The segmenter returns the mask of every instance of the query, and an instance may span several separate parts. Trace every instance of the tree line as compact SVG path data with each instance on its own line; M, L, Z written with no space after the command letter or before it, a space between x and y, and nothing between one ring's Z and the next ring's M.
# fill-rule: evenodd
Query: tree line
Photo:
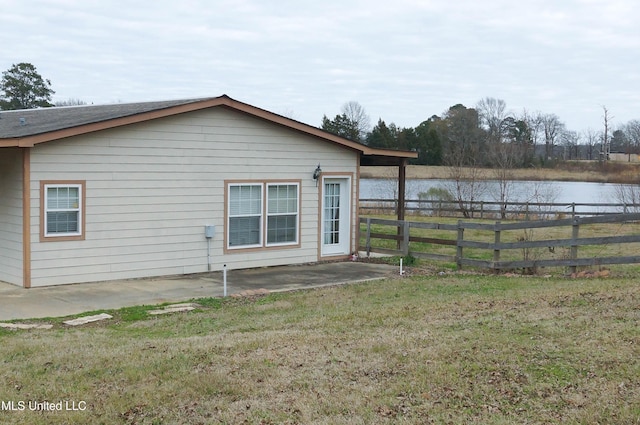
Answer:
M580 133L569 130L556 114L524 111L518 114L508 111L504 100L487 97L482 99L472 108L459 104L454 105L439 116L435 114L415 127L402 128L381 119L372 127L364 108L354 100L342 106L341 113L330 119L325 115L322 120L321 128L327 131L372 147L418 151L418 158L411 163L426 165L442 165L505 168L544 166L552 161L578 159L607 160L614 151L629 154L640 154L640 120L633 120L615 129L611 126L611 117L607 108L603 107L603 131L589 129Z
M338 135L377 148L411 150L418 152L418 159L412 160L413 164L488 167L506 169L521 167L543 166L550 161L578 159L601 160L609 159L610 153L640 154L640 120L633 120L614 129L611 125L611 117L607 108L603 106L603 130L597 131L590 129L580 133L568 130L557 115L539 112L531 113L524 111L518 114L508 111L504 100L488 97L480 100L472 109L461 104L454 105L439 116L435 114L415 127L398 127L393 123L387 124L381 117L372 128L369 116L358 102L352 101L344 104L340 113L330 120L325 114L320 128ZM52 103L53 90L50 81L39 74L35 66L29 63L17 63L3 73L0 82L0 111L58 106L85 105L84 101L76 99Z

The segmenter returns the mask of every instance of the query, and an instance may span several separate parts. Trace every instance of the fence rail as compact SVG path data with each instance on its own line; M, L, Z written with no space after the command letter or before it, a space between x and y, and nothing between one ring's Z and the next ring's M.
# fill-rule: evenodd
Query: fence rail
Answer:
M640 211L640 205L636 204L614 203L552 203L518 202L472 201L453 201L414 199L406 201L406 212L435 216L449 216L471 218L502 218L530 220L534 218L549 218L602 215L631 213ZM397 200L387 199L368 198L360 200L360 208L363 213L374 211L389 213L397 211Z
M395 255L411 255L415 257L451 262L455 262L459 268L471 266L489 269L496 271L511 269L534 269L540 267L569 267L572 273L580 266L591 266L640 263L640 255L595 255L579 257L580 247L593 246L607 246L618 244L640 243L640 226L633 227L633 231L637 233L615 236L600 236L580 237L580 228L587 225L636 223L640 221L640 213L633 213L554 220L540 220L504 223L499 222L489 223L467 222L460 220L455 224L449 224L381 219L369 217L360 217L360 223L364 225L364 248L368 257L372 252ZM571 227L571 238L551 238L536 240L523 237L515 241L504 241L503 236L504 232L523 230L525 236L534 229L546 229ZM455 247L455 255L449 255L412 249L411 242L441 246ZM569 249L562 258L531 258L531 250L540 248L554 252L555 248L564 248ZM474 258L465 256L468 249L490 251L490 259ZM371 242L375 239L396 241L396 248L374 247ZM426 236L424 230L452 232L452 238ZM523 254L522 259L504 258L503 253L519 249ZM484 240L470 239L467 234L471 231L478 233L486 232ZM412 229L421 229L421 235L412 234ZM386 225L387 231L381 231Z

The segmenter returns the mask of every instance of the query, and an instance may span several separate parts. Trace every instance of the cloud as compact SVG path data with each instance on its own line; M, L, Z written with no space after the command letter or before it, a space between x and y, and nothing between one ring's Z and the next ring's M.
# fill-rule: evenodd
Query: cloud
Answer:
M429 0L299 2L290 0L187 0L178 3L165 0L121 3L72 0L37 0L25 1L2 0L0 43L5 54L0 69L8 69L13 62L32 62L45 78L50 78L60 99L77 98L96 103L217 95L224 93L264 108L292 113L302 121L318 125L323 115L336 115L345 101L357 100L371 115L402 126L413 126L459 102L471 107L486 95L504 99L511 110L538 110L559 115L572 128L598 127L601 113L594 113L594 105L606 104L619 121L632 120L640 105L633 90L639 79L634 52L639 47L635 20L640 14L640 5L631 0L536 0L520 2L501 0Z

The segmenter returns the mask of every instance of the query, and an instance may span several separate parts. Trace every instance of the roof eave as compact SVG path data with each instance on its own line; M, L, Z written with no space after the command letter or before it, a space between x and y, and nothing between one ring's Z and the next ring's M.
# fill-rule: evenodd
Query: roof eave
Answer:
M0 139L0 148L9 147L19 147L20 139L18 138L8 138L6 139Z
M142 122L219 106L225 106L237 111L310 135L366 155L402 158L417 158L417 152L400 151L372 148L327 132L323 130L239 101L234 100L226 95L214 98L209 98L188 103L117 118L110 119L48 132L21 137L0 139L0 147L32 147L37 144L90 133Z
M63 129L17 138L0 140L0 147L5 146L9 146L32 147L37 144L90 133L137 123L193 111L219 105L217 100L222 98L214 98L170 107L117 118L110 119Z

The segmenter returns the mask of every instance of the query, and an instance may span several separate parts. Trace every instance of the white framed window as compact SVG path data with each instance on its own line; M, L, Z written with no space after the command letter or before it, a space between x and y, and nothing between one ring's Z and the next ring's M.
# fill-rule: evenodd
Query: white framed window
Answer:
M299 182L256 181L244 183L227 183L227 240L226 249L266 248L295 245L299 244L299 210L300 186Z
M267 223L266 227L267 239L267 246L277 245L294 244L298 244L298 225L299 221L298 212L298 201L299 185L287 183L275 183L273 184L267 184Z
M228 223L228 246L231 248L246 248L262 246L262 184L233 184L229 186L228 211L229 222Z
M41 191L42 203L42 233L44 238L62 238L77 239L83 237L84 194L83 183L72 183L62 182L58 183L50 182L43 182Z

